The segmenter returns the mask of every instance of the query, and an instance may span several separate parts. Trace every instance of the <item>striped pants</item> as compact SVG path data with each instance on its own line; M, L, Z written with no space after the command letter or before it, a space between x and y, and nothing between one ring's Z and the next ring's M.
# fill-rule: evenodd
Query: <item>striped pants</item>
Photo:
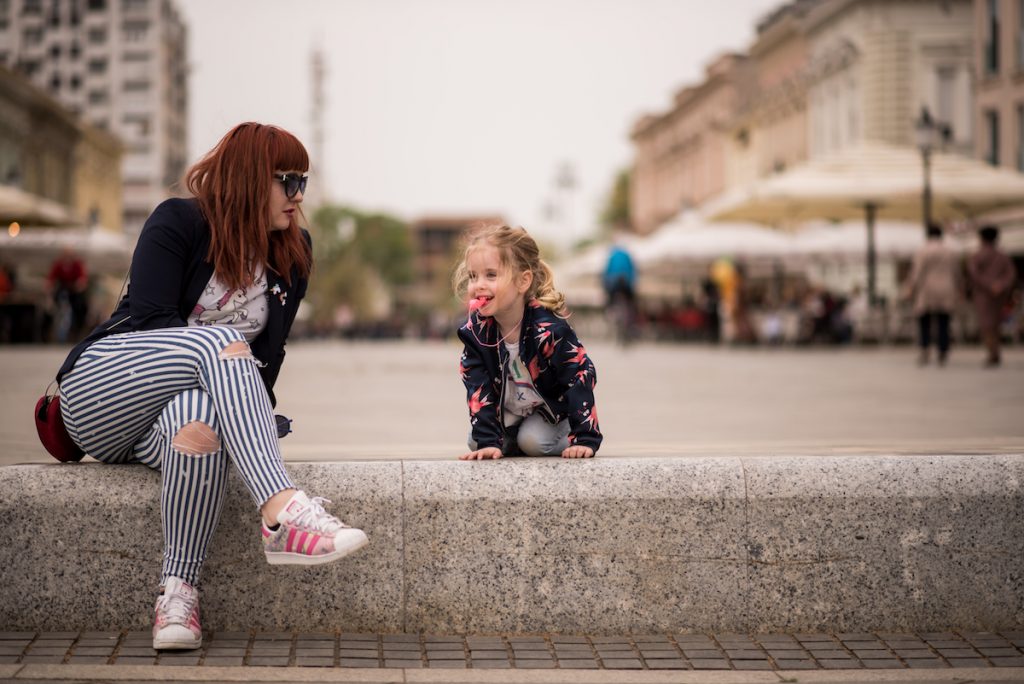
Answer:
M62 413L70 436L87 453L103 463L142 463L162 473L161 510L164 544L161 587L170 575L195 585L223 507L229 460L259 507L278 491L294 487L282 463L272 406L252 354L228 355L222 353L232 343L245 343L239 331L213 326L174 328L112 335L91 344L61 381ZM171 444L182 427L197 422L209 426L220 440L206 453L186 453Z

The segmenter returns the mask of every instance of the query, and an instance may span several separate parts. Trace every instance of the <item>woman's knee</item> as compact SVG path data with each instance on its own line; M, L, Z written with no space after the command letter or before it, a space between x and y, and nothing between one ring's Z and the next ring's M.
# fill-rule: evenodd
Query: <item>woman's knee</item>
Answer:
M171 446L175 451L188 456L202 456L216 453L221 447L221 442L218 434L211 426L201 421L197 420L188 423L181 427L174 435L171 441Z

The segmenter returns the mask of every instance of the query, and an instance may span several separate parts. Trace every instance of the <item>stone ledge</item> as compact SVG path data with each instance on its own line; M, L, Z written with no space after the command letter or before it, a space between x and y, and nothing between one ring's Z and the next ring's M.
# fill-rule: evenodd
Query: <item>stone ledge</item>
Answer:
M317 568L271 567L262 558L255 507L234 476L202 584L203 627L213 630L271 629L449 633L621 633L919 630L1011 628L1024 621L1024 455L951 455L557 460L510 459L494 462L289 463L289 472L301 487L332 500L331 511L370 534L371 545L353 558ZM147 629L161 556L159 475L141 466L88 464L0 467L0 564L6 578L0 587L0 626L8 630Z

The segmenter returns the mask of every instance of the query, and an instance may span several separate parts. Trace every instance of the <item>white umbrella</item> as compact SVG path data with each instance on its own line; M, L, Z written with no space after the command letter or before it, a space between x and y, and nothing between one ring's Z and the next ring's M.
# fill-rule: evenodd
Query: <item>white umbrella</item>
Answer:
M646 265L693 260L705 261L722 257L749 259L783 256L792 252L792 240L790 236L754 223L726 222L708 222L693 213L687 213L663 226L646 238L638 242L633 249L634 256L639 264Z
M69 208L59 203L25 191L11 185L0 185L0 220L4 225L16 221L23 224L50 225L66 224L74 220Z
M777 175L768 177L726 194L714 203L711 215L718 220L746 220L792 226L811 219L855 219L864 217L865 207L872 206L880 217L920 222L922 215L923 166L919 150L907 147L895 147L878 143L865 143L801 165ZM969 218L1002 208L1024 204L1024 174L990 165L961 155L938 153L931 157L932 218L940 221Z
M126 270L130 262L132 247L130 240L123 234L103 229L71 228L48 228L22 227L15 237L6 231L0 232L0 257L21 262L34 261L47 265L64 249L70 248L79 254L88 266L97 271L117 272Z
M807 255L838 256L852 255L862 257L864 253L864 224L860 221L847 221L836 223L816 221L802 224L797 232L793 234L793 248L796 253ZM880 221L875 226L876 236L875 247L876 253L904 257L912 256L926 241L921 226L913 223L892 221Z
M794 227L810 219L865 219L869 298L875 299L875 222L877 217L920 221L923 213L923 165L919 150L907 147L894 147L879 143L864 143L817 160L811 161L775 176L765 178L726 194L708 208L709 215L720 220L752 220L772 225ZM1010 206L1024 204L1024 174L996 167L959 155L939 153L931 156L931 215L936 220L965 219Z

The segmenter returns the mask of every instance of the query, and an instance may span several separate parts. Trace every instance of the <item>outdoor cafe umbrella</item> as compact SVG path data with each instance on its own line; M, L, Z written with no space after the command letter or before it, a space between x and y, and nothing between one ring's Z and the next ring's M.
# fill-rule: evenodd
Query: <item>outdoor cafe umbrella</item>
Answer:
M55 228L22 227L15 236L0 230L0 260L14 260L23 265L29 264L38 270L46 268L61 251L67 248L73 249L93 271L118 274L126 271L130 263L132 244L125 234L98 228L71 227Z
M794 228L811 219L841 220L862 217L867 221L868 296L874 301L874 259L875 221L879 216L891 219L922 221L923 163L917 148L891 146L880 143L863 143L793 168L778 175L765 178L725 195L709 209L709 215L716 220L751 220L779 227ZM931 156L931 215L936 220L968 219L1005 207L1024 204L1024 174L993 167L983 162L958 155L939 153Z
M73 218L71 211L65 205L25 191L15 186L0 184L0 222L5 226L13 221L23 224L46 225L53 226L69 223Z

